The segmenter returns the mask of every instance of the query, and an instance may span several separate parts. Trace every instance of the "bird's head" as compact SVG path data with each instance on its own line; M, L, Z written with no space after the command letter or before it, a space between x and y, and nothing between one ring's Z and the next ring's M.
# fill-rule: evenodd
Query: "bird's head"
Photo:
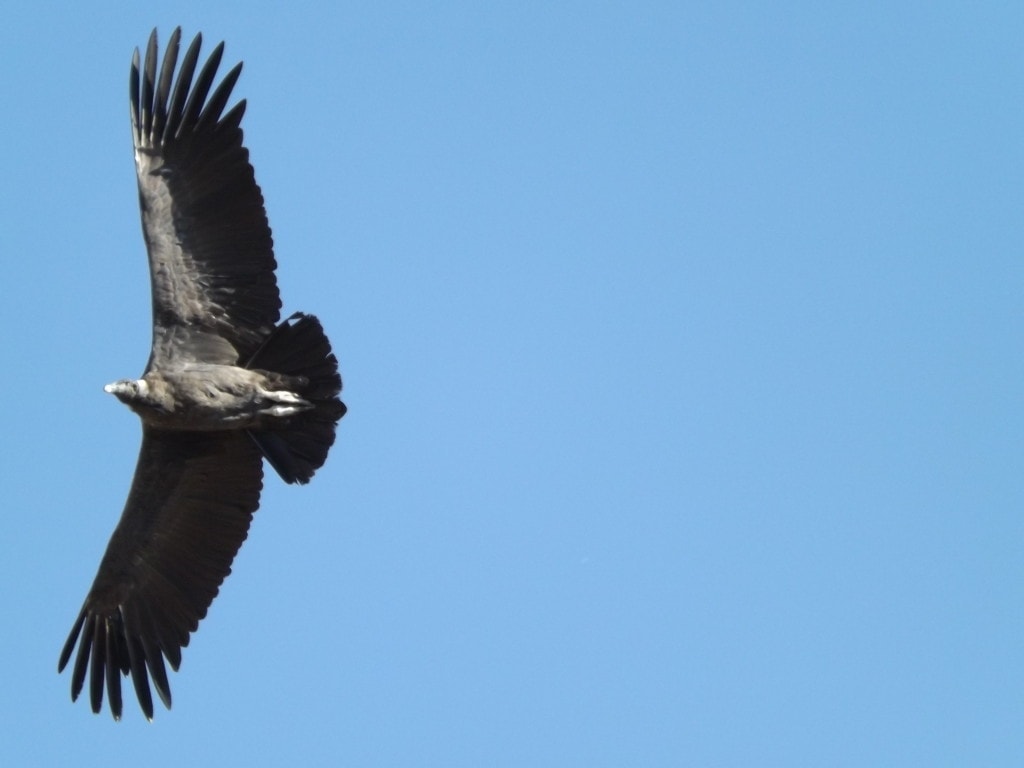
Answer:
M137 404L148 399L149 393L149 387L147 382L143 379L124 379L108 384L104 388L105 392L115 395L119 400L128 405Z

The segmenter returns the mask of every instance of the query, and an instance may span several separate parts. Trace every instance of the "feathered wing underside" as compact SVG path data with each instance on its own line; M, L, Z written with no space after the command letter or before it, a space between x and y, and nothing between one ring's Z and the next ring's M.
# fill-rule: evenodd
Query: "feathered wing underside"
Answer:
M164 659L176 670L184 647L216 595L247 532L262 489L262 459L256 446L243 432L180 432L145 428L136 472L124 511L108 545L95 580L61 654L58 670L63 671L78 643L72 678L72 699L76 699L88 679L92 711L100 711L105 687L111 713L119 719L122 711L121 676L130 674L141 706L147 718L154 716L150 679L163 703L170 708L171 698Z
M274 273L273 243L260 189L256 182L239 125L245 109L245 100L224 112L242 65L235 66L211 93L224 46L219 44L196 76L201 40L198 34L182 58L175 77L181 34L177 28L168 42L159 69L156 31L151 35L143 64L137 50L132 63L130 88L133 137L143 230L150 261L153 309L153 349L148 368L192 361L233 364L250 356L277 323L281 304Z

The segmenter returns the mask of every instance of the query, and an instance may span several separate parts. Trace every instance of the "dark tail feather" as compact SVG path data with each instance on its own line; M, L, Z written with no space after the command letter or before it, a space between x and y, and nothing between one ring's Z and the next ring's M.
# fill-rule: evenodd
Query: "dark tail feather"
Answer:
M339 397L342 387L337 361L319 321L314 316L296 313L280 324L253 355L246 367L285 375L293 379L294 392L315 406L290 418L278 428L263 430L250 430L250 434L266 460L287 483L306 483L323 464L334 441L336 424L348 410Z

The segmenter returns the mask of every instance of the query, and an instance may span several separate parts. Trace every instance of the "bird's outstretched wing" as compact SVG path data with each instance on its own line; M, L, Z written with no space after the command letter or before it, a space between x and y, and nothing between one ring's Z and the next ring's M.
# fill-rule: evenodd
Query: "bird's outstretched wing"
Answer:
M183 57L175 75L181 34L178 28L170 35L159 71L156 29L150 37L143 65L137 49L132 61L130 85L131 115L143 231L149 255L153 311L153 347L147 370L194 361L233 364L250 356L271 331L278 319L281 305L274 272L273 243L262 196L245 148L240 123L245 110L245 100L224 111L243 65L235 65L211 93L224 44L217 45L193 82L201 45L201 35L197 35Z
M78 643L72 678L72 698L76 700L88 676L92 711L100 711L106 686L109 707L116 720L122 713L121 676L130 674L141 706L147 718L154 717L149 678L167 708L171 699L164 658L177 670L183 648L216 595L247 532L262 488L262 457L252 440L242 431L208 432L166 431L144 426L142 445L132 487L121 518L111 538L95 580L61 654L58 670L64 669Z

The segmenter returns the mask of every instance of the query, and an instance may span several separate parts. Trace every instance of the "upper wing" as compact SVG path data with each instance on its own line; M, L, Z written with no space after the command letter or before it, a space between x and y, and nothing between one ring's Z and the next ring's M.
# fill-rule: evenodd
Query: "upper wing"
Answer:
M141 71L138 49L133 56L130 85L132 127L143 230L149 254L153 309L153 346L148 368L189 361L232 364L251 355L277 322L281 304L274 274L273 244L261 193L245 148L240 124L245 108L244 99L224 114L224 109L242 68L239 62L209 96L223 50L223 42L217 46L193 83L202 37L198 34L183 57L175 79L181 28L171 34L158 75L156 29L151 35Z
M177 670L183 648L216 595L246 534L262 488L262 459L256 446L243 431L185 432L160 430L144 426L139 461L125 509L108 545L95 580L61 654L58 670L63 671L78 641L79 647L72 675L72 700L81 692L90 663L89 687L92 711L100 711L105 682L110 708L116 720L122 714L121 675L130 675L146 718L153 717L153 704L146 669L165 705L170 708L171 698L163 657Z

